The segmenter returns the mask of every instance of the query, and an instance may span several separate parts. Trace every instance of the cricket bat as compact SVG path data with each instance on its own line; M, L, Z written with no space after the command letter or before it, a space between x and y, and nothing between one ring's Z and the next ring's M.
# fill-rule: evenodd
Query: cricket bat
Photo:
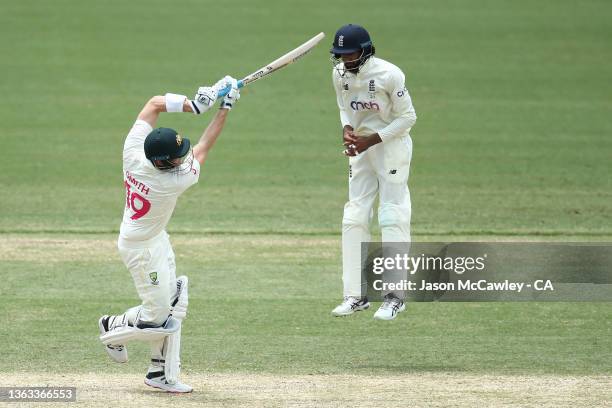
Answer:
M248 75L241 80L238 81L238 87L241 88L285 67L301 58L316 46L325 36L323 31L301 45L256 71ZM223 97L232 89L228 87L219 92L218 97Z

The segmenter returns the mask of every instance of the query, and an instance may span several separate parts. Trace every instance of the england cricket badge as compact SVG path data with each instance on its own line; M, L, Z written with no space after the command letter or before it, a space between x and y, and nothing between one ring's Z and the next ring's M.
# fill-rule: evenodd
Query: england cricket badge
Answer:
M151 278L151 283L154 285L158 285L159 283L158 279L157 272L152 272L149 274L150 280Z
M369 98L371 99L375 99L376 95L375 80L370 80L369 83L368 90Z

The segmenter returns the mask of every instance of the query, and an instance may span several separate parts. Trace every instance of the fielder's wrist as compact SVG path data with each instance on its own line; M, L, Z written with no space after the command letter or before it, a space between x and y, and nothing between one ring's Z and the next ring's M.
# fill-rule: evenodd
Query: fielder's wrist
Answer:
M368 143L369 147L370 147L377 144L382 142L382 140L378 133L376 133L369 136L368 137Z

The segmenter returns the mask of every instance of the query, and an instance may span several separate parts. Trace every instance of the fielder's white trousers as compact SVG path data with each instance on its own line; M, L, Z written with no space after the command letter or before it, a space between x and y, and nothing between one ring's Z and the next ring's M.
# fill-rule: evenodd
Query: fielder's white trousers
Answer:
M129 242L119 239L118 247L121 258L131 274L137 291L142 303L141 305L127 311L128 320L133 324L137 313L140 309L139 322L148 323L155 325L162 325L169 316L171 308L171 298L176 292L176 272L175 255L166 232L162 231L157 237L144 242Z
M349 158L349 199L344 208L342 233L343 275L344 296L353 296L360 297L365 295L367 283L362 275L362 260L361 251L362 243L371 240L369 227L373 216L373 206L377 196L379 197L378 220L381 230L383 242L391 242L410 243L411 200L407 183L412 153L412 140L408 135L375 145L359 155ZM404 294L398 294L401 298Z

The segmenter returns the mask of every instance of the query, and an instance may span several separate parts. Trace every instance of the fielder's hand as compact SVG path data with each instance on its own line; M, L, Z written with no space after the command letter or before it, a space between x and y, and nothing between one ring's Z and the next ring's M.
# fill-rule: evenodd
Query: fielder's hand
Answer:
M240 89L239 91L237 80L231 77L225 77L230 79L231 89L227 95L223 98L220 107L222 109L226 109L231 110L234 104L239 100L240 96Z
M383 142L378 133L376 133L366 137L356 137L353 133L349 134L349 138L353 140L352 142L349 141L344 143L347 147L343 153L347 156L355 156L365 151L370 147L377 144Z
M343 129L343 145L347 148L342 152L347 156L355 156L358 154L355 149L357 147L353 144L357 141L357 137L355 136L353 127L349 125L345 125Z

